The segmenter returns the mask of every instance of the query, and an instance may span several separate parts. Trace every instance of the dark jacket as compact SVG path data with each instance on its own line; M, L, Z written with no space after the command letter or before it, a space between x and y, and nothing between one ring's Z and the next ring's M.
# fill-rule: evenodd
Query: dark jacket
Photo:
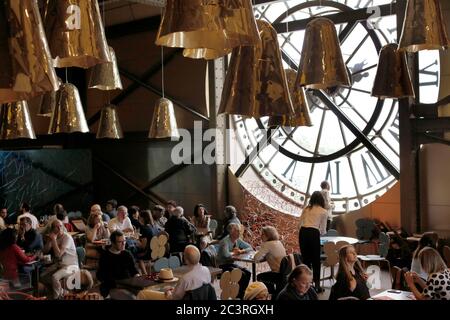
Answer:
M365 300L370 298L370 293L365 281L359 273L357 273L354 276L357 282L355 289L352 292L349 288L349 286L344 274L339 272L337 276L336 282L333 286L330 293L329 300L336 300L340 298L347 297L355 297L361 300Z
M134 277L138 272L135 265L135 261L132 255L129 251L125 250L117 254L112 253L108 250L102 250L99 262L97 273L97 278L101 281L100 290L102 296L106 297L109 293L110 289L117 287L115 281Z
M185 219L176 217L177 216L173 216L165 223L165 230L169 235L170 252L174 252L183 251L185 246L190 243L190 237L195 233L196 229L194 226Z
M316 292L313 287L309 287L311 288L303 295L300 295L292 284L287 284L285 288L281 291L277 297L278 302L279 301L287 301L308 300L318 300L318 297Z
M27 252L27 253L30 252L40 250L43 248L43 241L42 237L36 230L32 229L30 229L30 230L24 233L24 237L23 241L20 237L17 240L17 245Z

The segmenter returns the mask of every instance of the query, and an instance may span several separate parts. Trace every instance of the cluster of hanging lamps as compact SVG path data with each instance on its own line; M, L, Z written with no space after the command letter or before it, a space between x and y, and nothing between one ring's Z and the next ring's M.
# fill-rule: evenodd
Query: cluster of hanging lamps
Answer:
M377 72L372 91L372 95L382 99L387 98L397 99L411 97L415 97L407 62L406 52L415 52L423 50L427 50L444 49L448 47L449 43L447 32L440 5L439 0L408 0L405 15L402 32L399 44L389 44L383 47L380 52Z
M7 1L0 1L0 66L1 70L0 77L0 104L6 103L1 107L0 129L0 139L36 138L30 118L27 100L58 89L58 83L40 14L36 1L30 0L17 1L13 0Z

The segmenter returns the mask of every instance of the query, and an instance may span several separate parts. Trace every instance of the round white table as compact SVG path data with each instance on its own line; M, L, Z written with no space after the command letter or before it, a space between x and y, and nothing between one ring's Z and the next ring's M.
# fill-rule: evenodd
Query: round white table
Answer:
M321 245L322 245L327 242L331 242L329 241L336 243L340 241L344 241L347 242L352 245L358 242L359 240L355 238L339 236L322 236L324 237L320 237L320 239Z

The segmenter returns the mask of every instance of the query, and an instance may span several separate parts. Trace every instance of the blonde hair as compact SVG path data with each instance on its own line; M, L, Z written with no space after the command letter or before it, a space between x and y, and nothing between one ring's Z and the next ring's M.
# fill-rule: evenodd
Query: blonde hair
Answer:
M279 235L277 230L272 226L267 226L263 227L262 231L267 238L267 241L270 241L279 240Z
M436 273L444 271L447 267L444 261L440 255L438 251L430 247L424 247L419 253L418 257L423 270L427 273L430 274Z

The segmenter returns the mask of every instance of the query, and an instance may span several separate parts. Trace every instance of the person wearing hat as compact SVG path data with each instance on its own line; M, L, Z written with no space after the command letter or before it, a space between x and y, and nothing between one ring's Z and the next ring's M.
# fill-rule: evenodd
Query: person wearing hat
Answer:
M249 285L245 291L244 298L244 300L269 300L270 296L267 288L263 282L254 282Z

